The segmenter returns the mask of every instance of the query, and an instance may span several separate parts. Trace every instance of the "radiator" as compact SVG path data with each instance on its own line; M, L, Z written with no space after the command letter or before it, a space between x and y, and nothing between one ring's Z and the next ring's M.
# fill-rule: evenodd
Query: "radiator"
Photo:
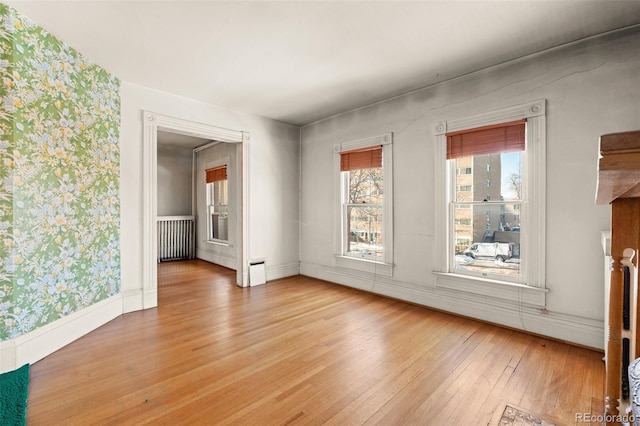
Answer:
M194 237L195 229L193 216L162 216L157 218L158 236L158 262L171 260L194 259Z

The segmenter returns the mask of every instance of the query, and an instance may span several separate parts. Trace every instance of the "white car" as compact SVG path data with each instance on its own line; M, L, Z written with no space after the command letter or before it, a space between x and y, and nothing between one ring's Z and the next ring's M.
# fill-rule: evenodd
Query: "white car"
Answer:
M475 259L486 258L495 259L503 262L512 257L513 253L512 247L512 243L474 243L466 249L463 253L464 254Z

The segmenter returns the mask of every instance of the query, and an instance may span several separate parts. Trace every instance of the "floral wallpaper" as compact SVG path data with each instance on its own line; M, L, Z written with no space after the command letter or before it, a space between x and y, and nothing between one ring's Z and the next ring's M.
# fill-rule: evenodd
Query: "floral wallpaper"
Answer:
M119 131L120 113L119 80L11 8L0 4L0 203L0 341L14 338L107 298L120 292L119 191Z

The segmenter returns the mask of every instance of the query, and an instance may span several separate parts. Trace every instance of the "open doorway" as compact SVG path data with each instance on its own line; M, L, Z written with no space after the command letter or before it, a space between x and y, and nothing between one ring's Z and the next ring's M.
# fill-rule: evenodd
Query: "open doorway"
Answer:
M178 119L144 111L143 116L143 181L144 191L143 214L143 309L157 306L157 275L158 241L157 223L158 213L158 140L162 140L168 134L193 144L204 142L200 147L207 148L218 143L222 143L231 149L236 159L235 163L229 167L233 180L238 184L234 187L237 218L234 225L235 244L228 248L233 251L234 264L228 266L236 270L236 282L238 286L248 286L248 268L245 264L248 258L248 234L247 229L248 219L248 146L249 136L247 132L229 130L209 125ZM194 182L200 172L204 173L204 170L198 170L197 149L193 153ZM191 202L193 216L197 215L197 198L193 186Z
M193 188L193 152L194 148L208 144L209 140L191 136L157 130L157 213L158 217L169 216L194 216L194 197L198 197Z

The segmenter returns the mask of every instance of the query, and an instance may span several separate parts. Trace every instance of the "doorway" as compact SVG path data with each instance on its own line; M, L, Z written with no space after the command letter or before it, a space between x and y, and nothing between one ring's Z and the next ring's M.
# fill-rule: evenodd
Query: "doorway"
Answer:
M157 153L158 145L158 132L164 132L212 141L234 144L239 164L235 171L238 184L238 218L236 232L238 236L238 243L235 247L236 253L236 285L244 287L248 285L248 263L244 260L249 259L248 206L248 165L249 133L221 128L219 127L166 116L143 110L143 274L143 309L157 306L157 245L158 187L157 177L158 165Z

